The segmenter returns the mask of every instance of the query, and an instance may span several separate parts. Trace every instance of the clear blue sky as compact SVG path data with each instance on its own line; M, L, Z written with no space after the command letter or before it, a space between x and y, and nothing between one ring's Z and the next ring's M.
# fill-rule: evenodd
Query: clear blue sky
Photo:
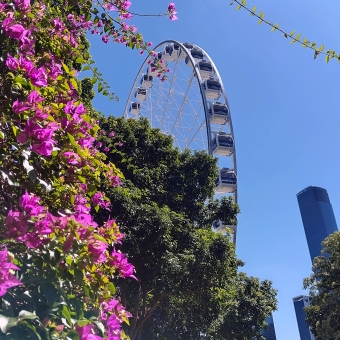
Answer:
M340 64L333 60L327 65L323 56L314 61L312 51L293 44L278 33L270 33L270 28L263 24L258 25L256 19L243 10L235 11L235 6L229 6L230 1L176 0L179 21L173 22L165 18L141 18L133 21L147 40L156 44L167 39L192 42L207 51L214 61L222 77L231 108L237 149L239 201L241 212L238 228L237 255L247 263L244 269L249 275L272 280L274 287L278 289L279 310L274 315L277 338L281 340L298 340L299 338L292 298L304 292L302 288L302 279L311 273L311 264L296 197L297 192L309 185L321 186L328 190L336 217L340 223L339 169L340 119L339 105L340 99ZM339 1L294 0L247 0L250 7L256 6L266 14L266 19L278 24L289 32L295 29L308 39L340 53L340 40ZM121 99L120 103L110 102L99 95L95 101L95 107L106 114L121 116L132 84L143 59L139 54L119 45L111 44L107 45L91 39L93 43L91 52L104 76ZM164 10L170 1L158 0L135 0L130 10L141 13L158 13Z

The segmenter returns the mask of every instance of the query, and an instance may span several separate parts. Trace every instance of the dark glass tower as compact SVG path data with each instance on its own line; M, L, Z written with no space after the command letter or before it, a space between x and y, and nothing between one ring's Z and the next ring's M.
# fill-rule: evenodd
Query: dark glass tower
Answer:
M316 256L321 255L322 246L321 244L326 237L338 230L332 207L327 191L321 187L310 186L297 194L297 197L308 246L312 263Z
M262 330L261 335L267 340L277 340L275 330L274 323L272 315L266 319L266 322L268 326L268 329L264 330Z
M321 187L309 186L297 194L297 198L301 215L306 237L312 264L315 257L321 255L322 243L326 237L338 230L334 214L327 191ZM301 340L313 340L314 338L305 320L307 318L303 308L309 305L309 296L301 295L293 299L294 306Z
M293 301L294 305L298 326L301 340L313 340L315 339L313 335L310 331L309 327L305 320L306 319L306 315L303 309L305 307L309 305L309 296L302 295L292 299L294 300Z

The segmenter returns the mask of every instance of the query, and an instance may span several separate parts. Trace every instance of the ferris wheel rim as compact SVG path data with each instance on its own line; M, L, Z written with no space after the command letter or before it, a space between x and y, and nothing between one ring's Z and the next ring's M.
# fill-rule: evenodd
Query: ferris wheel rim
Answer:
M175 40L166 40L155 46L154 51L164 46L164 47L171 44L177 44L182 52L183 51L189 59L192 66L194 76L196 77L200 92L200 96L203 104L205 120L205 126L207 137L207 141L208 147L206 151L213 156L214 154L212 147L212 133L210 120L208 103L204 87L203 86L204 81L198 68L199 62L197 62L191 54L191 49L187 49L184 44ZM228 122L227 122L234 145L232 154L230 155L232 159L232 167L231 169L237 177L236 149L230 107L222 79L215 64L209 54L203 49L197 45L191 44L195 48L202 52L205 60L211 63L213 69L213 73L217 79L221 87L221 94L228 109L229 113ZM129 94L124 111L124 117L128 117L128 109L134 91L138 85L139 77L144 74L143 69L148 65L148 61L152 61L155 57L150 53L145 59L137 73ZM238 189L236 184L235 190L232 193L234 202L238 203ZM236 244L237 227L235 227L233 234L233 242ZM177 56L176 67L179 62L179 58ZM222 126L218 133L222 131L223 127ZM171 86L169 90L170 93Z

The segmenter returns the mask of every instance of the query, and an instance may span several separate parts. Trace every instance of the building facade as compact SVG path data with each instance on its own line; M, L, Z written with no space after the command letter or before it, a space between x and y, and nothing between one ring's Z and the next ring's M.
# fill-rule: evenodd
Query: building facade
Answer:
M322 188L313 186L309 186L297 194L297 198L304 228L312 263L314 258L321 254L322 247L322 243L326 237L338 230L332 206L330 202L328 194L326 190Z
M266 324L267 322L268 329L264 330L262 330L261 335L267 340L277 340L275 330L274 323L272 315L266 319Z
M315 339L312 333L311 332L309 327L305 320L306 319L306 315L303 309L305 307L309 305L310 304L310 300L309 296L303 295L293 298L293 300L296 316L301 340L313 340Z
M297 198L309 250L311 261L313 262L315 257L321 255L322 243L326 237L338 230L332 206L330 202L328 194L326 190L322 188L314 186L309 186L297 194ZM301 340L314 340L314 337L305 321L306 315L303 308L309 305L310 301L309 296L301 295L293 299L294 306Z

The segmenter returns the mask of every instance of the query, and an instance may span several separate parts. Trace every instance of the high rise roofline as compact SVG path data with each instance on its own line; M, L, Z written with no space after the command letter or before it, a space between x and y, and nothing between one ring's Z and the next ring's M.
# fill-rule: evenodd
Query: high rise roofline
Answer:
M296 194L298 196L303 193L313 188L315 188L327 191L326 189L316 186L309 186L307 187Z

